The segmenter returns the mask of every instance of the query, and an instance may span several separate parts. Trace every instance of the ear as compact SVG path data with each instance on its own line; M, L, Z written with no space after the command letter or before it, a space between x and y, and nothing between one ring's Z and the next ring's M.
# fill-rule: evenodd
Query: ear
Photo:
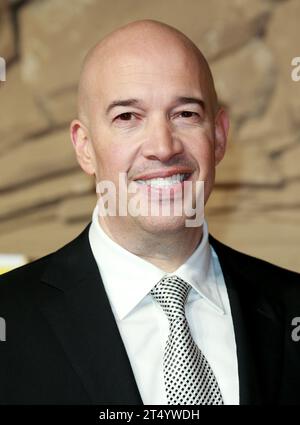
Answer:
M70 134L73 146L75 150L76 154L77 160L83 171L89 175L95 174L94 159L94 153L88 129L84 125L80 120L75 119L71 122L70 129Z
M218 112L217 113L215 120L215 165L219 165L218 164L223 158L225 154L227 142L228 133L229 129L229 118L228 114L224 108L220 108Z

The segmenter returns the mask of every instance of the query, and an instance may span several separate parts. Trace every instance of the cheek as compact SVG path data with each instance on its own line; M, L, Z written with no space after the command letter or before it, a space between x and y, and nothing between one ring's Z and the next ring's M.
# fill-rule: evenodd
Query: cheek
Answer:
M130 167L132 163L132 156L129 151L124 145L111 144L108 146L103 147L97 149L96 154L97 167L99 175L102 179L104 178L108 178L113 181L117 181L120 173L127 172Z
M200 173L200 179L205 180L207 176L208 176L213 172L214 166L214 152L212 148L212 142L208 140L201 140L195 145L193 150L190 150L190 152L198 164Z

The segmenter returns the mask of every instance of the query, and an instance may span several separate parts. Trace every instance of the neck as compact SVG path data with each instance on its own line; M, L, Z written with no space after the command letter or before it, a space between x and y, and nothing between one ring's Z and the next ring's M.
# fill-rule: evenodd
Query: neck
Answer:
M126 227L126 233L120 231L114 223L113 227L108 221L102 217L97 219L103 231L115 242L132 253L151 263L162 270L169 273L173 272L187 260L194 251L202 239L203 231L203 226L199 227L186 227L175 232L157 233L150 233L142 229L138 232L130 233Z

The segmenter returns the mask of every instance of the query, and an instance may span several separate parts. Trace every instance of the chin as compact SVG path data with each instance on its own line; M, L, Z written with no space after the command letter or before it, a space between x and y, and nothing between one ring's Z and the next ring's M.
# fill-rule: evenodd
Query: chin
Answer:
M185 222L186 218L183 216L178 217L178 216L169 217L159 216L153 216L149 217L139 217L138 222L139 220L139 226L149 233L160 235L158 234L171 234L176 233L183 230L186 226L185 227Z

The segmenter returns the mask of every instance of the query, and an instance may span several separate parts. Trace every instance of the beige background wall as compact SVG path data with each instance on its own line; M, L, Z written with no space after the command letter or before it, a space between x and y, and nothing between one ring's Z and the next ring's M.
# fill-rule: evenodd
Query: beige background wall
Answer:
M221 101L228 107L232 120L229 147L226 158L217 170L217 184L206 210L211 233L224 242L246 252L300 272L299 250L300 240L300 83L291 80L291 59L300 55L300 0L111 0L46 0L26 2L13 1L10 12L5 5L6 1L0 0L0 55L8 60L7 81L0 84L0 252L22 252L32 258L39 257L59 247L78 234L89 220L95 201L94 182L82 173L76 163L68 133L69 122L76 115L75 104L76 87L81 60L89 47L108 32L120 25L139 18L154 18L173 25L188 35L205 53L211 65Z

